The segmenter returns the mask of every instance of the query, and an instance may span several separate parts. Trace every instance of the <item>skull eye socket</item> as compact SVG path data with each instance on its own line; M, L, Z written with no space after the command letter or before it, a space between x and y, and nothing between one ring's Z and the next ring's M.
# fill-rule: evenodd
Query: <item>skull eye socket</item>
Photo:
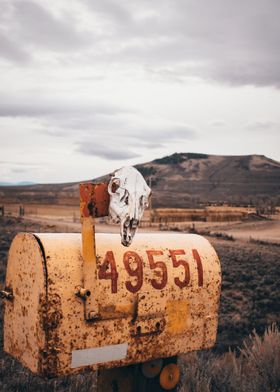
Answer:
M126 203L124 204L128 205L129 199L129 194L127 190L125 190L125 192L123 196L121 197L120 201Z
M111 191L112 193L116 193L116 192L120 186L120 181L118 179L114 179L111 183Z

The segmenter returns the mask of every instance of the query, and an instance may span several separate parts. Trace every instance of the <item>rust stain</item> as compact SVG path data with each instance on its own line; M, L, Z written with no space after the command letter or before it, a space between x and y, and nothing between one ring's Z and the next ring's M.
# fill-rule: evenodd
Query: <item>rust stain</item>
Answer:
M108 184L106 183L95 184L91 183L84 183L80 185L80 206L81 218L85 218L90 216L95 217L103 217L108 215L108 211L110 198L108 191Z
M58 327L63 317L61 309L61 300L60 296L54 293L48 293L48 297L46 302L42 303L41 316L42 328L45 333L46 339L46 344L45 349L42 353L41 364L41 368L42 374L49 377L53 377L59 373L59 359L58 355L63 347L62 340Z
M190 317L189 300L184 299L180 300L167 301L167 314L168 318L167 327L167 331L171 334L179 334L184 332L190 325Z

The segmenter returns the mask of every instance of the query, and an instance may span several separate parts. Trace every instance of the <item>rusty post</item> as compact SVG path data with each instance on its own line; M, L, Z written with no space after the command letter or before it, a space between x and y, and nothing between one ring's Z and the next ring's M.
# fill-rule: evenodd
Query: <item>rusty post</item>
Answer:
M84 287L80 288L79 295L85 299L85 316L86 320L92 320L99 317L99 311L98 296L99 294L98 287L96 257L95 244L95 225L94 218L108 215L109 197L107 189L108 185L106 184L98 184L87 183L83 184L80 184L80 206L82 229L82 245L83 265ZM83 296L84 291L88 295Z
M108 213L110 197L108 191L108 184L104 183L97 184L89 183L81 183L80 186L80 207L81 219L89 217L103 217L108 216Z

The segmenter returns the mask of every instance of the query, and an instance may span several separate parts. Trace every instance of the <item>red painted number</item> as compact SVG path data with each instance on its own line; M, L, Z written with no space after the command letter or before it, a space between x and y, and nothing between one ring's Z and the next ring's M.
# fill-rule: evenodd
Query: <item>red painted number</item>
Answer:
M114 255L112 251L107 251L106 255L105 256L103 264L101 265L99 269L98 274L99 279L110 279L111 281L111 292L113 293L117 293L117 284L118 274L115 260Z
M152 286L156 289L162 289L166 286L167 282L167 268L165 263L161 261L154 261L154 256L162 256L164 252L160 251L152 250L146 250L151 270L152 269L157 269L156 273L158 276L159 274L161 279L159 281L156 279L152 279L151 282ZM160 269L161 270L160 275L158 269Z
M200 256L197 250L195 249L193 249L192 252L194 258L197 264L198 276L198 286L203 286L203 268Z
M136 277L136 283L131 284L133 283L130 281L126 281L125 283L127 290L133 293L135 293L141 289L143 282L143 262L140 256L136 253L132 251L129 251L124 254L123 261L126 270L131 277Z
M143 284L143 260L136 252L130 251L124 252L123 260L124 266L128 274L133 279L125 281L126 289L132 293L138 292L141 288ZM159 250L146 250L151 271L154 270L155 278L151 279L151 284L155 289L162 290L166 285L168 280L167 267L164 261L154 261L155 257L164 255L163 251ZM118 274L114 255L112 251L107 251L103 262L99 268L98 275L99 279L111 279L111 293L117 293ZM185 256L186 254L183 249L178 249L174 250L168 250L172 261L173 268L183 267L184 272L184 276L174 278L174 283L181 289L188 286L190 282L190 269L188 261L178 256ZM196 249L192 249L192 254L197 266L198 278L198 286L203 287L203 265L199 254Z
M174 280L175 283L178 287L183 288L187 286L189 284L190 280L190 272L189 265L187 261L182 259L177 260L176 256L185 255L185 251L181 249L179 250L169 250L170 255L172 260L173 267L176 268L180 266L184 267L185 275L183 280L180 280L179 277L175 277Z

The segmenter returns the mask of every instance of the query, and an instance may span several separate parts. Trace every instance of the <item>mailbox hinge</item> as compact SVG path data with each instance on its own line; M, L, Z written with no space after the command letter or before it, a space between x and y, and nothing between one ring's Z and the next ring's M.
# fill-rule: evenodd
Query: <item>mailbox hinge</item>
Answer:
M0 297L4 299L11 300L15 299L14 298L13 292L12 289L6 288L5 290L1 290L0 293Z

